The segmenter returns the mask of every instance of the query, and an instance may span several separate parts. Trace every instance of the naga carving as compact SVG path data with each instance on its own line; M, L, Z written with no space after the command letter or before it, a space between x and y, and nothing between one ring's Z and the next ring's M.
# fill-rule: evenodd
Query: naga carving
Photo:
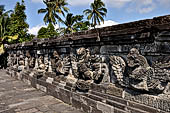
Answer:
M55 72L60 75L64 74L63 67L62 60L59 55L57 51L54 51L53 54L53 56L51 60L52 67L52 71Z
M106 64L104 62L103 64L102 58L96 55L97 54L93 55L90 55L90 53L89 49L81 48L80 47L77 51L78 58L77 65L77 70L79 70L75 72L77 72L77 75L76 75L78 79L77 84L78 89L83 90L87 90L90 88L88 87L90 83L99 83L109 81L108 68Z
M110 63L114 74L116 78L118 83L122 85L125 85L123 84L124 80L124 74L126 66L126 63L125 62L121 57L113 55L114 56L110 56Z
M38 67L37 71L40 72L45 72L45 69L46 67L44 63L44 59L43 56L40 56L38 59Z
M25 69L29 70L35 68L33 72L36 78L42 77L45 72L56 72L52 74L58 75L62 75L62 78L66 76L66 80L76 85L79 90L85 91L89 89L91 83L101 84L105 83L109 83L111 82L115 84L119 84L120 86L141 91L152 93L160 93L162 92L166 94L170 94L170 58L167 57L160 60L159 59L150 65L145 57L139 53L139 52L136 48L132 48L127 55L122 57L113 55L108 58L107 60L107 56L103 56L95 54L95 51L91 53L90 49L87 49L83 47L76 50L76 54L71 53L70 55L59 55L57 51L54 51L49 61L49 55L42 55L38 57L35 61L33 56L27 51L24 57L20 50L15 54L10 54L8 57L8 66L12 67L18 71L21 71ZM108 65L111 69L109 71ZM109 64L108 62L109 59Z
M138 89L142 89L147 91L149 90L148 87L149 89L148 84L148 77L152 77L154 75L154 71L153 70L149 65L145 57L139 54L139 52L136 48L132 48L127 56L127 63L130 68L133 68L132 72L130 72L129 77L130 80L131 78L131 83L130 85L135 88Z
M152 92L158 92L156 93L162 92L165 88L165 82L166 81L162 82L161 78L157 77L157 78L155 77L157 73L156 73L158 69L154 67L151 67L148 63L147 59L139 53L139 52L136 48L132 48L127 56L127 67L125 62L122 57L116 56L111 56L110 59L110 63L115 77L117 81L121 86L130 88L143 91ZM127 73L124 72L127 71ZM159 64L155 65L156 66ZM159 65L158 67L160 67Z
M20 53L18 60L18 71L23 71L25 67L25 63L24 56L21 54Z

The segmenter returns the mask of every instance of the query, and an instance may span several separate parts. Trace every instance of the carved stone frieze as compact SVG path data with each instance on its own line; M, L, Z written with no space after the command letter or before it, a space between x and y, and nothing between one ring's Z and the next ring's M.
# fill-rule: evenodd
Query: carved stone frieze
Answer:
M38 67L37 71L41 72L45 72L46 68L45 64L44 63L44 57L42 56L41 55L38 59Z
M113 72L114 75L120 85L125 87L134 89L143 91L152 92L158 93L163 91L164 90L166 85L165 81L163 82L158 76L157 78L155 77L157 73L158 69L158 68L155 67L164 67L162 66L154 65L154 67L151 67L148 63L147 59L139 53L139 52L136 48L132 48L127 56L127 67L125 62L121 57L117 56L110 56L110 62ZM127 73L124 72L126 71ZM164 71L166 71L165 69ZM165 75L164 77L166 77ZM166 65L167 67L167 64Z
M62 71L63 67L62 62L60 57L57 51L54 51L53 54L51 61L52 67L53 72L60 73L58 74L63 74L63 69Z
M75 67L74 70L77 75L76 75L79 80L77 82L77 87L81 90L83 90L80 86L81 85L85 85L86 82L86 84L93 83L102 83L109 82L110 80L108 67L104 61L103 58L95 54L91 55L89 50L90 49L80 48L77 50L77 54L78 58L77 63L73 63L77 65L78 66L73 66L78 68L76 69ZM86 88L88 87L84 88L85 91Z
M124 60L120 57L118 56L113 56L115 55L111 56L110 57L110 61L111 67L116 78L119 84L123 85L124 79L124 74L126 66L126 64Z
M23 54L20 54L18 58L18 71L23 71L25 67L25 62Z

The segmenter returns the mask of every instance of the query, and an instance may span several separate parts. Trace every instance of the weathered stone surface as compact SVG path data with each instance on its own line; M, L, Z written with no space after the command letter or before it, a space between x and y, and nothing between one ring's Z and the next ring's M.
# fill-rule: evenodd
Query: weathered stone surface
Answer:
M105 113L113 113L114 111L113 107L109 105L99 102L97 102L97 109L98 109Z
M116 87L115 86L111 84L112 85L108 85L106 92L106 94L108 94L113 95L118 97L122 97L123 93L123 89Z
M158 17L152 19L144 20L102 28L93 29L88 31L75 33L56 38L44 39L34 39L33 41L20 44L11 45L6 48L8 55L8 67L7 69L9 74L17 79L22 80L30 84L35 88L39 89L78 108L88 112L109 112L113 111L108 106L115 107L114 112L124 112L119 109L123 109L127 112L144 112L142 111L151 112L169 112L170 104L169 100L170 96L170 59L169 55L170 49L169 45L170 29L169 25L170 15ZM109 109L100 109L104 106ZM142 108L148 109L146 111ZM98 101L100 105L97 105Z
M2 90L0 90L0 112L3 113L47 113L60 113L83 113L83 112L76 110L69 105L64 103L61 101L51 96L49 96L42 92L37 90L22 82L18 81L15 80L5 73L5 71L1 70L0 73L0 87L5 88Z

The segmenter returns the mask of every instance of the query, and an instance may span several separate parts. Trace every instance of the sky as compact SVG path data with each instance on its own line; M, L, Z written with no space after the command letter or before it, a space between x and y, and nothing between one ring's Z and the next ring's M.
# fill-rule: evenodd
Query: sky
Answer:
M125 23L129 22L134 21L145 19L150 19L154 17L166 15L170 14L170 0L103 0L103 1L106 5L106 7L108 11L107 15L105 18L105 23L98 27L103 27L108 26ZM43 26L45 26L44 22L43 21L44 14L39 14L37 13L38 9L45 8L45 4L43 4L43 0L25 0L27 20L26 21L29 25L29 33L35 34L36 35L38 30ZM83 15L83 10L88 9L93 1L94 0L67 0L69 4L68 6L70 10L70 12L74 14L74 15L78 14ZM16 2L21 2L21 0L0 0L0 5L5 5L5 9L8 10L14 9ZM58 28L58 24L54 27Z

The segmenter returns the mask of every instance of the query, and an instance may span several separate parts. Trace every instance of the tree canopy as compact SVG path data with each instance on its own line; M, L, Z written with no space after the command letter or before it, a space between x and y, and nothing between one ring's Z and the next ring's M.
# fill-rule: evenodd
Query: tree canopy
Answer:
M37 37L40 38L48 38L57 37L59 35L56 31L52 23L49 23L49 24L46 29L46 27L42 27L38 32L38 33Z
M26 32L28 32L29 25L26 22L27 17L25 13L26 8L24 4L24 0L22 0L22 2L23 3L17 2L13 12L11 15L8 27L9 31L8 34L11 36L18 35L18 40L17 38L16 42L20 42L27 41L31 39L31 35L30 35Z
M92 4L91 2L90 9L88 9L84 10L85 15L87 15L87 19L90 20L92 20L92 26L95 27L98 23L100 25L101 20L104 24L104 17L106 16L107 10L105 7L104 1L103 3L102 0L94 0L94 1Z
M38 13L45 13L44 19L43 19L45 23L45 24L50 23L54 24L54 25L58 22L56 21L57 19L59 23L60 22L62 22L62 18L58 15L61 14L64 16L65 16L65 13L63 12L67 12L70 10L65 6L69 4L65 1L67 0L43 0L43 1L46 6L46 8L44 9L40 9L39 8Z

